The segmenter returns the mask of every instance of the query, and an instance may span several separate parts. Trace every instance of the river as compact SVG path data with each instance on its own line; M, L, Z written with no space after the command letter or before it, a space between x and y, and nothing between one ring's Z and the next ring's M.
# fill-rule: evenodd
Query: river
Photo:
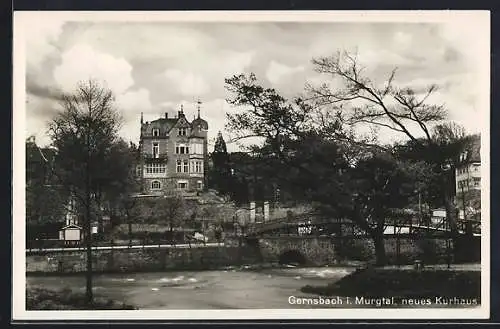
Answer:
M300 292L300 288L307 284L314 285L325 285L340 279L356 269L352 267L338 267L302 268L298 267L278 268L255 271L244 267L242 268L213 271L189 271L122 274L107 274L95 275L94 279L95 295L101 296L126 302L144 310L151 309L253 309L289 308L293 307L304 308L304 305L290 305L289 296L299 296L304 297L309 295ZM74 291L85 291L85 280L83 276L27 276L27 286L37 286L57 290L64 288L70 288Z

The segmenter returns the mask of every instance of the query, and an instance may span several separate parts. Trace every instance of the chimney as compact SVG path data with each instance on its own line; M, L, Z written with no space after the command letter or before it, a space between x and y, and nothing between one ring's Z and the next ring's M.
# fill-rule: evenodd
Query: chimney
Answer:
M183 109L183 104L181 104L180 109L180 111L178 111L178 116L179 118L184 117L185 117Z
M168 112L165 112L165 119L168 119Z
M256 212L256 205L254 201L250 202L250 223L254 223L255 222Z
M264 222L267 222L269 219L269 203L268 201L264 201L263 210L264 218Z

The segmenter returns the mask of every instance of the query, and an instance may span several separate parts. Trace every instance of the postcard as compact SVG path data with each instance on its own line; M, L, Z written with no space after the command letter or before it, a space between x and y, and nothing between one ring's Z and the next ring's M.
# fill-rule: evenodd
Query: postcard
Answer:
M488 11L319 11L49 12L14 12L13 205L13 320L169 320L456 319L484 319L489 317L489 178L490 16Z

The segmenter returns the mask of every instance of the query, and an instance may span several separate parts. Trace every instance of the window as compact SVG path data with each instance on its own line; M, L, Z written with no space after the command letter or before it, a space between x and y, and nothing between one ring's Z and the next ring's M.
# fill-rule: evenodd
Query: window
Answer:
M136 177L141 177L142 175L142 169L140 165L137 165L136 168Z
M186 128L179 128L178 131L178 135L181 136L186 136Z
M182 162L181 160L177 160L176 165L176 172L178 173L182 172Z
M202 162L200 161L196 161L195 164L195 170L193 170L197 173L201 173L202 171Z
M474 185L475 187L479 187L480 185L481 179L476 177L474 179Z
M157 190L161 189L161 185L160 181L155 181L157 180L153 181L152 181L151 185L151 189L153 190Z
M146 164L146 173L149 174L154 174L165 173L166 171L166 166L165 164L155 163L149 163L151 164Z
M155 128L152 130L152 134L154 137L158 137L159 135L159 129Z
M203 186L202 181L197 181L197 187L198 189L202 189Z
M187 189L188 185L187 181L178 181L177 184L178 188L181 189Z
M152 149L153 156L154 158L158 158L159 156L159 143L157 142L153 142Z
M190 145L191 153L196 154L203 154L203 145L198 143L194 143Z
M189 172L189 165L188 160L184 160L183 162L184 172L187 173Z
M180 145L176 145L175 152L177 154L189 154L189 147L183 144L178 144Z

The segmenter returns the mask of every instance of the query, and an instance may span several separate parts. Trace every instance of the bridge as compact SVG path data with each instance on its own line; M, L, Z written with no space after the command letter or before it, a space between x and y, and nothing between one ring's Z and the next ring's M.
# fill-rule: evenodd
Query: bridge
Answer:
M344 219L334 220L328 218L320 217L314 214L308 214L295 217L296 218L286 217L278 218L262 222L257 222L249 224L245 231L245 235L249 237L253 237L265 235L286 236L292 235L339 236L365 237L367 234L358 228L355 223ZM432 233L430 234L451 233L451 229L449 224L445 218L433 222L423 223L424 221L412 218L405 218L401 219L395 218L386 220L384 228L384 235L409 234ZM471 234L477 236L481 236L481 222L472 220L461 220L457 222L457 230L459 234Z
M294 217L279 218L263 222L258 222L247 225L245 232L241 232L247 242L262 254L263 260L287 263L293 262L303 264L312 262L316 264L331 264L341 259L348 259L366 261L373 258L375 250L373 239L365 232L361 230L353 222L346 220L334 220L318 216L314 214L307 214ZM387 257L394 259L398 262L411 262L412 260L424 258L431 262L452 258L465 253L464 259L479 258L480 246L481 226L479 221L459 221L457 225L458 237L453 237L450 227L445 219L424 223L413 218L396 218L388 220L384 228L384 240Z

